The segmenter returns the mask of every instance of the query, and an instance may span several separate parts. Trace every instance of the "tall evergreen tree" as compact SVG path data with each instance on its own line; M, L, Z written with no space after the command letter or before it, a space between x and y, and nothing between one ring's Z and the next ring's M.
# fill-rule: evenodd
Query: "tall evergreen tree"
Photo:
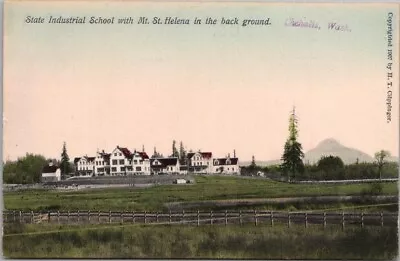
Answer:
M255 157L253 154L252 159L250 166L250 167L254 169L256 166Z
M154 147L153 152L153 156L152 154L151 158L156 158L160 157L160 153L158 153L156 147Z
M182 140L180 143L179 150L179 156L180 164L182 165L186 165L186 150L184 148Z
M179 153L176 147L176 142L177 141L173 140L172 149L172 157L176 157L179 158Z
M66 142L64 142L63 145L61 156L61 161L60 165L61 173L62 175L69 174L71 170L70 162L69 162L70 160L68 155L66 146Z
M304 173L304 164L302 160L304 158L304 154L302 150L302 145L297 141L298 135L298 121L295 112L295 107L293 110L290 116L289 123L289 136L284 146L284 152L282 158L283 163L281 165L282 170L287 176L288 181L290 181L291 177L295 177L297 173Z

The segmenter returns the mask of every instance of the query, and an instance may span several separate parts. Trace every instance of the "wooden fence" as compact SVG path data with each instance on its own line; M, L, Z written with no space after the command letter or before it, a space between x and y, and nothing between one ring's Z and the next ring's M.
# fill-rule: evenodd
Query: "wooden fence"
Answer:
M330 212L318 213L306 212L254 211L231 211L187 212L183 211L177 212L138 212L110 211L106 212L102 211L59 211L43 212L3 211L3 223L44 223L42 222L65 224L84 224L121 223L164 224L173 224L206 225L222 225L235 224L242 225L246 223L252 223L256 226L260 224L269 224L273 227L276 222L285 223L289 227L293 224L302 224L306 227L310 224L321 224L324 228L329 224L341 225L343 230L346 225L373 226L397 226L398 217L398 213L366 213Z

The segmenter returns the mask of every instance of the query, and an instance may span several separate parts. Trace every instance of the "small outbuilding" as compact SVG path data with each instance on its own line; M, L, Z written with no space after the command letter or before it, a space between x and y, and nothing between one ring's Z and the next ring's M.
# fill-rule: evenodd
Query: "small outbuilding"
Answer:
M174 182L174 184L186 184L187 183L185 179L176 179Z
M42 171L41 180L42 183L47 182L51 182L60 181L61 179L61 169L57 166L56 166L52 164L54 163L50 162L45 166Z

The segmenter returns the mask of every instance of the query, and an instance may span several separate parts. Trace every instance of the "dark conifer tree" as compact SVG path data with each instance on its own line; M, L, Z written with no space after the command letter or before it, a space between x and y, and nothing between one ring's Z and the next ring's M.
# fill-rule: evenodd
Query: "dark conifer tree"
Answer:
M289 136L284 146L284 152L282 157L282 161L281 168L287 176L289 182L291 178L295 178L297 173L304 173L304 164L303 162L304 154L302 150L302 145L297 141L298 135L298 121L295 112L295 107L290 115L289 124Z

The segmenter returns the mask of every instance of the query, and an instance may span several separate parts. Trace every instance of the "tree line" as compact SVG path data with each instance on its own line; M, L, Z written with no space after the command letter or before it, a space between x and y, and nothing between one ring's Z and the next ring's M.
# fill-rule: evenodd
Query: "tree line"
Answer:
M298 120L295 113L295 109L293 109L289 118L289 135L284 145L284 150L281 160L283 164L265 167L260 167L256 165L253 155L252 162L248 167L242 167L241 175L256 175L262 173L272 176L284 178L288 181L295 180L331 180L354 179L360 179L389 178L398 177L398 163L394 162L388 162L387 159L390 155L389 151L381 150L374 154L375 161L372 163L361 163L357 162L353 164L345 165L340 157L331 155L322 157L316 164L304 164L304 154L301 143L298 140Z
M42 171L45 166L51 162L55 165L60 167L62 177L64 177L74 171L74 165L70 160L67 151L66 144L64 141L63 145L60 160L56 159L47 158L42 155L37 154L27 153L25 156L21 157L14 161L9 160L3 163L3 182L7 184L29 184L36 183L40 182L41 178Z

